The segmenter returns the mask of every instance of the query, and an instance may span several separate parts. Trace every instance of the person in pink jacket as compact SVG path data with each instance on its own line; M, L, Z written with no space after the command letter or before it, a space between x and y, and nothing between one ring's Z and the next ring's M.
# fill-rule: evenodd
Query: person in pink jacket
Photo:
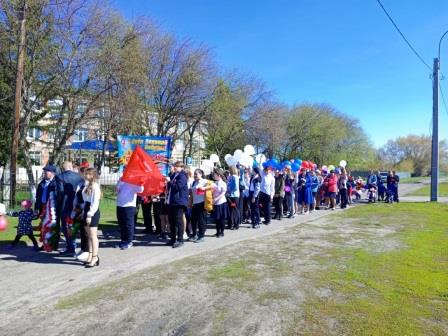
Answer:
M332 210L335 210L336 196L338 191L337 182L338 184L338 179L336 175L333 170L331 170L329 175L325 178L324 182L324 186L326 190L326 204L330 206L328 207Z

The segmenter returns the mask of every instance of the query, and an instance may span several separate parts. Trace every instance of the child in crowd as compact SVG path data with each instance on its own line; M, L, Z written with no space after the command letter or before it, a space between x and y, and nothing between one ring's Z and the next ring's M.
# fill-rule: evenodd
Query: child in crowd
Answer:
M8 246L5 249L9 250L14 248L22 237L23 235L27 235L32 242L34 250L38 251L39 249L38 243L33 234L32 220L37 219L38 217L32 209L32 201L28 200L23 200L21 203L22 210L18 211L12 211L5 213L9 216L14 217L18 217L19 222L17 228L17 233L15 238L13 242Z

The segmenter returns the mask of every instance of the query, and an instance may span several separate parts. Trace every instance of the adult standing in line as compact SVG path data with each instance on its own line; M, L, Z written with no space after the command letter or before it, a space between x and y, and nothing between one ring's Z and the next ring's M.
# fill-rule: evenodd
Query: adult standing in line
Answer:
M198 243L203 242L205 234L206 228L206 221L205 200L205 189L208 183L206 179L203 178L204 174L201 169L196 169L194 172L194 181L191 188L190 193L192 204L191 218L192 234L189 240Z
M144 188L143 186L134 185L123 181L120 179L117 184L116 190L117 192L117 203L116 213L121 235L121 242L115 246L123 250L131 248L133 245L135 225L136 202L137 194L143 192Z
M82 224L83 218L84 200L82 194L83 189L84 191L85 183L85 178L84 173L88 167L80 167L79 170L82 180L81 184L78 187L76 191L71 217L72 221L78 221ZM79 225L80 239L80 252L76 255L76 259L83 262L87 260L89 256L88 247L88 241L87 230L85 226L83 225ZM74 235L72 239L77 239Z
M234 166L230 166L230 175L227 182L227 196L229 204L229 210L230 212L228 220L228 229L233 230L239 230L240 219L239 202L240 195L239 182L238 169Z
M252 228L258 229L260 222L259 199L260 188L261 182L261 178L259 172L259 168L255 167L253 170L253 174L250 181L249 188L249 193L251 213L251 220Z
M66 241L66 249L60 254L70 255L74 255L76 247L76 237L72 237L68 231L69 223L66 222L70 220L77 189L85 183L81 175L73 170L73 164L69 161L65 161L63 164L63 172L60 174L58 176L63 185L62 211L61 212L61 229Z
M311 177L311 184L312 202L310 211L313 212L316 208L316 202L317 194L319 187L319 180L316 172L313 168L310 173Z
M324 179L324 184L326 191L326 202L329 209L334 210L335 210L336 202L336 195L338 191L338 179L334 171L335 170L330 170L330 174L326 176L325 181Z
M385 188L381 174L381 172L379 171L377 171L377 176L378 194L378 201L384 201L385 195Z
M388 199L389 202L393 202L390 198L392 197L393 201L397 202L398 203L399 202L398 191L399 176L398 175L397 176L395 171L390 171L388 176L387 179Z
M348 181L346 172L345 168L341 168L341 173L338 180L338 187L341 199L341 209L345 209L347 207L348 201L348 189L347 185Z
M264 216L264 220L262 224L269 225L271 221L271 203L272 203L275 191L275 179L272 173L272 167L266 167L261 174L260 197L260 202L262 205Z
M275 212L274 219L281 220L282 220L283 214L283 200L285 196L285 179L283 175L280 170L276 170L275 173L274 202Z
M169 218L171 234L170 240L167 244L174 248L181 247L184 243L184 215L188 206L188 179L187 175L183 169L184 165L180 160L174 163L174 172L171 179L168 190Z
M215 182L213 186L207 188L212 188L213 194L213 217L215 218L216 228L216 232L215 236L218 238L224 237L224 233L225 221L229 215L227 200L226 199L227 185L225 181L224 172L221 168L216 168L213 173L213 178Z
M58 249L60 234L60 219L63 195L63 184L56 175L57 171L56 167L52 165L47 165L43 168L44 178L38 185L36 194L35 211L41 219L40 229L41 233L41 240L43 244L40 249L50 252Z
M295 190L294 192L295 184L295 178L294 174L290 168L285 168L285 186L284 186L287 209L288 218L294 218L294 198Z

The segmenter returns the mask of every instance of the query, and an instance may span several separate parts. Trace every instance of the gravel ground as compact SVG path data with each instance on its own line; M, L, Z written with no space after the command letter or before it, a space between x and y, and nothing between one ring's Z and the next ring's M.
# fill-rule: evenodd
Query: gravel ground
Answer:
M207 230L205 242L201 244L187 243L180 250L164 246L164 242L144 235L137 235L136 247L125 251L112 248L118 238L110 233L102 233L100 250L101 266L87 270L71 258L62 257L55 253L37 253L23 247L0 255L2 269L0 276L0 329L4 335L33 335L42 330L47 335L211 335L255 335L296 334L290 325L292 313L296 324L302 315L294 313L309 292L319 290L325 295L325 289L318 289L308 282L306 274L320 270L316 257L325 257L326 250L342 245L364 246L374 238L378 250L398 248L395 240L386 238L394 233L389 229L354 225L348 220L339 220L327 215L343 212L319 211L309 215L273 223L258 230L243 227L236 231L227 231L224 239L213 238L214 229ZM236 276L219 267L230 261L235 262ZM266 272L262 279L253 275L252 268L260 266ZM408 193L422 185L402 185L401 193ZM282 260L294 261L294 268L283 269ZM280 305L278 298L286 298L290 306Z

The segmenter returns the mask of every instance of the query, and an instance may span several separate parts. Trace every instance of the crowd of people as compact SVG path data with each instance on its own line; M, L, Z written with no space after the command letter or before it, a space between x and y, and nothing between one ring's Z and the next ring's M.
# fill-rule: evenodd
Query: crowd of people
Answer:
M145 187L119 180L116 187L116 215L120 230L120 241L115 247L125 251L133 246L138 211L141 209L146 233L156 235L174 248L181 247L185 241L200 243L204 241L208 222L213 221L216 229L215 237L222 238L226 230L238 230L242 224L249 224L252 229L259 229L261 224L270 225L273 219L294 218L297 214L306 215L314 211L340 208L344 209L367 194L366 198L370 201L398 202L398 187L399 177L391 170L385 180L382 174L371 171L365 182L359 177L355 179L343 166L329 170L303 167L295 171L288 165L279 170L269 166L256 167L230 166L227 172L217 166L207 177L201 169L192 170L179 161L171 166L170 174L166 178L164 191L157 195L141 195ZM85 164L75 168L71 162L64 162L61 174L55 166L48 165L43 168L43 177L38 186L33 210L31 201L26 200L21 203L22 211L8 212L9 216L17 216L19 220L16 239L6 249L13 249L24 234L32 240L35 249L49 252L58 250L61 233L65 241L65 249L61 253L65 255L72 255L88 268L99 266L99 244L97 234L100 217L101 190L97 170ZM33 236L33 230L40 231L41 247ZM31 222L40 218L40 224L34 228ZM80 251L76 253L78 235L80 240Z

